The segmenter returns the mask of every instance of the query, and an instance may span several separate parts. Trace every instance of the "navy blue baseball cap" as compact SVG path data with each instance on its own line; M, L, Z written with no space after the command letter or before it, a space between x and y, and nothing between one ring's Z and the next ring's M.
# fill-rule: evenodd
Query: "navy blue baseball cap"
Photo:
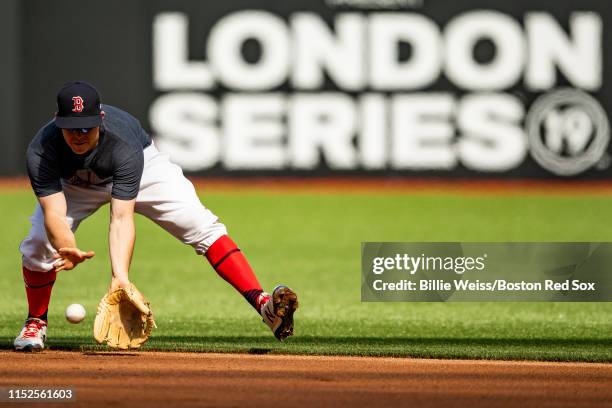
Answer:
M59 128L77 129L78 128L91 128L99 126L102 121L100 98L98 91L89 83L82 81L67 82L58 92L57 97L57 104L58 110L55 119L55 125Z

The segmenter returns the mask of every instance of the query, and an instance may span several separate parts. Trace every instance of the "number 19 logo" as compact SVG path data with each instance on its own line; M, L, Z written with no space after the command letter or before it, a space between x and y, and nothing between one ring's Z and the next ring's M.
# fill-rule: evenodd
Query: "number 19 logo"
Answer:
M561 89L541 96L534 102L526 119L526 126L533 158L543 167L558 175L569 176L576 175L594 166L605 169L609 164L606 152L610 138L609 132L610 128L606 113L596 99L585 93L576 89Z

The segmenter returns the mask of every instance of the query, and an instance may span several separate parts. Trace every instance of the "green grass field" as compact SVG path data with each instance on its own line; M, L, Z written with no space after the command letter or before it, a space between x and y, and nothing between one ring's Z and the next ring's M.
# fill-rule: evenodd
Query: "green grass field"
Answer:
M612 241L612 229L607 221L612 209L612 197L600 195L465 195L444 193L352 195L209 191L200 191L203 202L222 218L254 267L264 288L270 289L277 283L287 283L300 294L300 308L296 316L296 335L283 343L277 342L249 305L198 256L150 221L137 216L137 245L130 278L152 302L158 325L146 349L160 350L399 356L442 358L462 358L612 361L612 303L361 303L360 298L360 242L365 241ZM104 349L94 343L91 333L96 304L107 288L110 275L107 244L108 206L83 223L77 234L80 249L95 250L98 256L74 270L60 273L50 305L49 347L55 349ZM28 218L36 202L30 191L0 193L0 206L5 222L1 236L0 259L0 347L10 348L27 312L17 246L29 229ZM71 303L83 303L89 314L84 323L70 326L63 317L64 308Z

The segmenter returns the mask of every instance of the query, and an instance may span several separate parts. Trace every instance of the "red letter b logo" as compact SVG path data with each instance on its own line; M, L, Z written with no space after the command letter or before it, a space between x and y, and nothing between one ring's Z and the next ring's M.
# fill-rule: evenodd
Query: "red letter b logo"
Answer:
M75 112L82 112L84 107L83 101L82 97L78 96L74 96L72 99L73 103L73 107L72 111Z

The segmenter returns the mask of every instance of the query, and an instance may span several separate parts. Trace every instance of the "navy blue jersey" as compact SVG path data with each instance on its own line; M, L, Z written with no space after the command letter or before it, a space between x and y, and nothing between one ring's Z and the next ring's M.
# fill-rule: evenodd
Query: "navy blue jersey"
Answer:
M51 121L38 131L27 149L26 157L28 173L33 190L39 198L62 191L62 181L83 186L112 184L112 197L125 200L133 199L137 196L144 166L143 149L151 144L151 138L142 127L137 119L126 112L110 105L101 105L105 114L100 132L98 145L91 151L83 155L76 155L66 143L59 128Z

